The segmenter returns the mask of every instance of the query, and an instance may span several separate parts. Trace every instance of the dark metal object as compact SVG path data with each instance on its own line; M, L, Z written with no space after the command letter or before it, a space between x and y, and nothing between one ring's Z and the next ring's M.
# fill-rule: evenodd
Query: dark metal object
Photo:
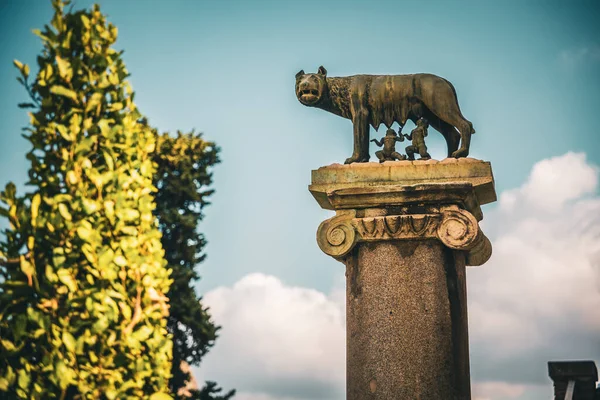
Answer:
M354 128L354 150L352 156L345 163L369 161L369 125L376 129L383 123L388 129L395 121L402 127L409 119L415 123L423 117L446 138L449 156L458 158L467 156L469 152L471 134L475 133L471 122L464 118L459 107L455 89L451 83L445 79L431 74L389 75L357 75L345 77L327 77L327 71L321 66L316 73L307 74L302 70L297 73L295 89L298 100L304 105L320 108L352 121Z
M431 158L427 150L424 139L428 134L427 129L429 125L427 121L424 118L420 118L417 122L417 127L408 135L404 135L407 139L412 141L412 145L406 147L406 152L409 160L414 160L414 154L417 153L420 155L422 160L426 160Z
M549 377L554 381L554 400L596 400L596 382L598 379L598 374L596 366L593 361L563 361L559 362L548 362Z
M372 139L371 142L373 142L379 147L383 146L383 150L377 151L376 155L380 162L388 161L401 160L405 160L406 156L398 153L395 149L395 145L396 141L403 142L405 137L401 134L397 136L395 131L391 128L386 131L386 136L379 141L376 139Z

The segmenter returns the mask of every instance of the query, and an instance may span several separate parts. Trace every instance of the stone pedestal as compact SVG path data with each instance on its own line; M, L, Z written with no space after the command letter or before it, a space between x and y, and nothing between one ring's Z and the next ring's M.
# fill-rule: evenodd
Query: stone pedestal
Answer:
M347 291L347 400L379 399L383 400L412 399L435 400L470 399L470 388L465 265L482 265L491 256L491 245L477 224L483 217L480 205L497 200L490 163L472 159L447 159L442 161L406 161L342 165L336 164L313 171L309 189L322 208L336 210L336 216L321 223L317 233L317 241L322 251L346 264Z

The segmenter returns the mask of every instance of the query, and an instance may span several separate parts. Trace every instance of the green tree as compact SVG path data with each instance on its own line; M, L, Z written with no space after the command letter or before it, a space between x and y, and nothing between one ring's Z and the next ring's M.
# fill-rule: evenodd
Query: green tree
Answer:
M184 134L178 131L176 138L164 133L158 137L157 151L154 159L157 165L154 183L158 190L156 197L156 213L162 235L162 241L169 267L172 271L173 283L168 294L171 304L168 328L173 338L173 357L171 387L172 393L178 393L181 388L185 387L190 377L181 367L183 361L191 365L199 365L201 359L214 343L218 329L211 320L207 310L201 305L201 300L194 291L193 284L200 278L194 268L206 258L202 251L206 243L205 237L198 230L198 225L203 218L203 211L213 190L209 188L212 182L211 168L219 161L218 154L219 150L213 142L205 141L201 134L192 132ZM220 395L221 390L211 381L202 390L191 393L191 398L200 400L217 399L227 400L232 397L235 391Z
M33 187L32 192L17 197L14 184L7 185L0 198L5 205L0 211L11 222L0 245L0 393L1 398L52 399L170 399L168 383L171 377L172 342L167 329L168 304L166 296L171 283L165 263L160 233L154 213L156 135L144 122L133 101L133 93L126 79L129 75L119 53L111 47L117 39L117 28L107 22L97 6L90 10L64 12L67 1L53 0L55 12L50 25L35 33L43 40L43 49L37 60L39 73L30 81L28 65L14 61L21 74L19 78L33 101L20 106L32 108L26 137L33 147L26 157L31 163L28 184Z

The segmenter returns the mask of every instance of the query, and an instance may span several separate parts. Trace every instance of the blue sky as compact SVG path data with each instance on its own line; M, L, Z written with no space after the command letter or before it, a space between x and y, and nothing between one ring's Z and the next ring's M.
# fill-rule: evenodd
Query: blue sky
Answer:
M312 72L324 64L330 76L431 72L449 79L456 88L461 109L477 130L472 142L471 157L492 161L498 194L525 183L535 163L570 152L585 153L588 165L600 165L600 134L598 130L600 103L600 3L593 1L301 1L104 1L98 3L119 30L118 48L123 48L137 103L153 125L164 131L198 129L222 148L222 163L214 170L215 194L202 228L209 240L207 261L199 268L203 278L198 287L202 293L235 283L253 271L278 277L286 284L328 293L337 283L343 266L321 253L314 238L318 224L331 215L318 207L307 190L311 170L335 162L341 162L352 153L352 123L323 111L304 107L294 98L294 76L299 69ZM52 12L48 0L0 0L0 183L25 181L28 166L23 154L29 148L19 132L29 118L15 105L27 98L16 80L13 58L33 65L42 44L30 31L48 22ZM445 153L441 135L431 131L428 144L432 158L442 159ZM76 7L88 7L92 1L75 1ZM497 209L497 204L484 207L484 213Z
M101 8L119 28L118 47L123 48L139 107L160 130L198 129L221 146L223 163L215 171L216 194L204 228L210 241L201 289L233 281L260 266L267 272L281 272L293 283L330 287L332 273L313 242L313 232L325 213L318 210L306 188L311 169L347 158L352 150L351 121L300 105L293 94L294 76L299 69L312 73L323 64L331 77L362 73L384 74L430 72L445 77L455 84L463 113L475 126L471 156L492 161L498 192L521 183L535 161L570 150L583 151L600 147L596 123L600 102L598 7L592 2L567 3L507 1L499 2L404 2L168 1L101 1ZM0 97L0 147L4 151L0 181L25 181L27 165L23 156L28 144L20 137L20 127L27 123L27 115L15 105L27 97L15 79L14 58L33 64L41 43L30 31L51 19L50 3L41 0L21 2L4 0L1 4L0 81L4 90ZM444 157L442 137L434 132L428 142L434 158ZM287 242L304 245L299 254L284 271L281 264L294 251ZM600 153L588 151L588 157L598 164ZM91 1L76 1L78 8L90 5ZM265 244L275 254L265 255ZM267 243L257 246L256 237Z

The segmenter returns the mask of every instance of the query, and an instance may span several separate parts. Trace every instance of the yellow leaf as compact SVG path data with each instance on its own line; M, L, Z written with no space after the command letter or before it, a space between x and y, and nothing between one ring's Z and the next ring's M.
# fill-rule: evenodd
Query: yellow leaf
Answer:
M76 283L71 274L67 269L62 268L57 271L57 274L59 279L62 283L68 287L69 291L74 292L78 289L77 288Z
M69 131L68 131L67 127L61 124L57 124L56 127L59 132L60 135L65 139L69 141L73 141L73 137Z
M53 69L52 64L48 63L45 68L44 73L44 79L46 80L50 79L53 73Z
M0 340L0 341L2 345L8 352L12 352L16 351L16 348L13 343L7 340L1 339Z
M114 163L113 159L108 152L104 151L103 152L105 162L109 170L112 171L114 170Z
M31 203L31 211L32 225L35 226L36 219L38 215L39 211L39 207L41 203L41 197L39 193L38 193L34 195L34 196Z
M81 225L83 226L78 227L77 230L78 237L85 241L87 241L91 238L93 231L90 227Z
M35 273L35 267L24 257L26 256L21 255L20 258L20 266L23 273L27 276L29 285L32 286L32 277Z
M152 395L151 394L150 400L171 400L173 399L170 395L163 392L157 392Z
M70 130L76 135L80 132L81 128L82 118L79 114L75 114L71 117L70 122Z
M78 179L74 171L72 170L71 170L67 172L67 180L70 184L75 185L78 181Z
M86 112L88 112L96 107L100 104L103 97L102 93L96 92L91 95L91 97L87 100L86 109L85 107Z
M114 259L114 263L118 266L123 267L127 265L127 261L126 258L121 255L117 255Z
M66 220L71 221L72 219L72 217L67 207L64 203L60 203L58 206L58 209L61 216Z
M89 29L90 27L90 21L88 17L84 15L81 15L81 19L83 24L86 29Z
M86 118L83 123L83 129L86 131L91 128L92 124L92 118Z
M68 82L69 82L72 76L72 71L70 63L66 60L65 60L58 56L56 56L56 60L59 72L60 77L64 79Z
M50 92L54 94L66 97L72 99L72 100L77 102L77 95L74 91L63 86L55 85L50 88Z
M108 79L111 84L116 86L117 85L119 84L119 79L116 73L111 73L108 75Z
M63 332L62 335L62 339L65 346L69 352L74 352L75 348L76 342L72 334L68 332Z

